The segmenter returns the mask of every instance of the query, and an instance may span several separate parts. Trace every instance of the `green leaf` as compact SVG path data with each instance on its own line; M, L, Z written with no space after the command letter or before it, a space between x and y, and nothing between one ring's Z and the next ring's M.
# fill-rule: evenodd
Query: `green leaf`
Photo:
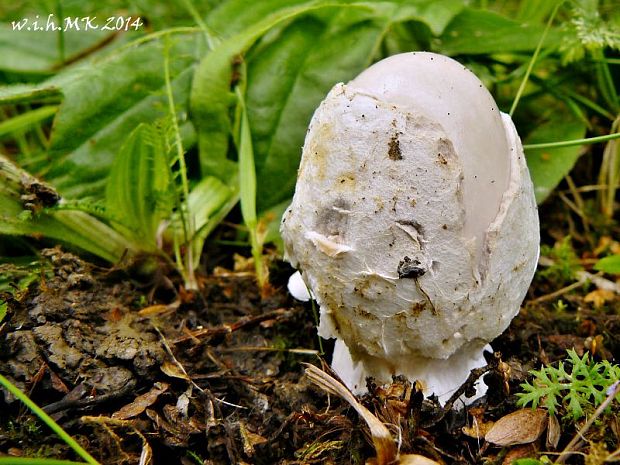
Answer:
M2 323L2 322L6 316L8 311L8 304L5 302L0 302L0 323Z
M50 30L44 31L26 30L29 25L33 30L36 18L30 17L27 24L23 22L24 18L15 21L16 25L23 23L25 27L21 30L13 29L12 23L0 25L0 70L23 75L33 74L40 75L51 74L55 68L62 64L58 42L58 32ZM87 31L68 30L64 32L65 52L65 61L72 61L78 58L84 50L96 48L98 44L104 44L112 33L104 31L91 29ZM38 18L38 27L46 28L47 16Z
M162 221L170 217L174 204L174 191L171 184L171 173L168 163L162 135L151 125L141 123L129 136L119 151L111 168L106 187L105 203L106 211L115 227L142 244L144 250L155 250L157 232Z
M545 149L531 149L526 151L527 162L535 189L536 200L539 204L543 202L564 177L568 174L579 157L582 150L580 146ZM549 121L540 125L526 137L524 143L529 144L566 140L579 139L584 137L586 128L583 122L557 112Z
M495 12L465 8L447 27L441 36L438 51L447 55L503 53L521 51L530 51L535 49L544 31L544 25L536 24L523 24L505 17ZM551 29L543 46L548 47L559 45L561 35L558 31Z
M61 88L64 98L54 122L49 154L52 161L33 169L39 174L43 172L47 180L55 186L63 196L74 199L92 196L102 199L106 181L113 159L128 134L140 123L153 122L167 116L169 112L166 97L163 65L164 55L163 45L158 40L114 53L106 58L75 69L67 70L46 82L46 86L52 85ZM198 45L197 34L176 36L169 54L176 58L171 61L172 87L179 114L186 114L188 96ZM191 137L193 131L185 129L185 133ZM192 144L184 142L184 147L188 148Z
M599 260L594 266L595 270L604 272L610 274L620 274L620 253L615 255L608 256Z
M453 17L464 8L463 2L459 0L402 0L367 2L351 0L335 0L330 2L332 6L345 8L353 6L373 9L378 12L375 17L380 16L379 11L386 9L395 10L400 14L400 18L394 17L395 22L416 19L426 23L435 34L440 34ZM226 37L242 31L273 12L297 5L307 4L309 0L262 0L258 2L253 2L246 0L230 0L223 3L211 13L207 19L207 24L217 33Z
M523 0L519 2L519 8L517 18L520 21L531 23L539 22L540 23L544 22L545 20L555 7L557 3L564 0Z
M254 153L252 145L250 126L243 100L241 100L242 106L239 145L239 184L240 200L242 216L246 225L250 229L255 228L257 224L256 203L256 173L254 161Z

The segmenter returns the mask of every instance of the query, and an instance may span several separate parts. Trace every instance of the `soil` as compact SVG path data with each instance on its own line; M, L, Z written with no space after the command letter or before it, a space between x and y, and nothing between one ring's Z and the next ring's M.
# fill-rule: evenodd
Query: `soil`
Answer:
M286 281L292 270L283 261L271 263L271 293L261 295L249 270L240 260L232 270L216 267L201 279L201 293L189 293L163 273L159 280L143 282L121 269L102 268L57 248L44 250L45 271L27 291L8 299L9 313L0 327L0 372L18 386L103 464L194 464L357 464L375 455L367 425L347 402L313 385L304 373L304 364L311 363L329 371L331 341L318 342L313 305L295 301L286 292ZM596 358L619 359L620 347L620 298L608 295L602 303L583 299L593 288L582 287L553 299L539 299L559 289L558 283L537 276L521 312L506 332L491 344L496 351L483 371L489 394L467 409L443 408L400 378L392 386L380 388L370 384L371 390L361 401L398 436L401 453L417 453L444 464L508 463L517 458L562 450L584 422L561 421L558 446L545 444L544 434L529 443L500 448L485 442L477 428L518 410L515 394L533 368L565 358L567 349L575 348L578 353L591 352ZM4 391L0 397L0 455L77 459L71 450L14 397ZM568 463L598 463L591 457L618 448L618 423L611 414L599 422L581 448L583 454L570 457ZM525 420L517 420L516 427L526 427Z

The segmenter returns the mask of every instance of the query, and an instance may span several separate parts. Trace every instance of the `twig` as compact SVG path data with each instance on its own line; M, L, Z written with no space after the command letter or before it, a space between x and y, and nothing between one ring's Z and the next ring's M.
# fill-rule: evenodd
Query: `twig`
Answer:
M469 373L468 377L465 381L451 396L442 409L439 414L423 426L427 428L435 425L442 420L449 411L451 411L453 406L460 397L482 376L494 368L492 365L487 365L482 367L473 369Z
M549 294L544 295L528 302L528 304L536 304L547 301L556 299L557 298L583 285L585 281L579 280L572 284L558 290Z

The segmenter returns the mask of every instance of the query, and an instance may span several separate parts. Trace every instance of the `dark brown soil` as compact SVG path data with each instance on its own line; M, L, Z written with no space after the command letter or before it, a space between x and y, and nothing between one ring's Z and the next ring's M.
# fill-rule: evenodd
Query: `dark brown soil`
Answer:
M272 263L272 293L261 298L250 273L243 270L227 272L220 268L202 280L203 291L197 296L166 280L147 283L134 281L125 272L97 267L57 248L44 251L48 272L19 298L10 298L8 318L0 326L0 372L16 384L104 464L138 464L142 453L150 455L154 464L213 464L246 463L264 464L361 463L375 454L367 427L347 403L313 386L304 374L304 362L323 366L312 307L292 300L284 287L291 268L280 262ZM489 386L488 395L470 409L444 410L398 378L391 388L375 389L362 402L400 436L401 451L417 453L445 464L502 463L548 450L543 442L501 449L487 444L467 431L474 421L483 424L517 410L515 393L528 376L527 370L565 358L567 348L591 352L598 358L617 359L620 353L620 301L617 296L598 309L584 299L586 288L561 296L566 308L558 309L555 299L540 302L533 300L558 288L553 282L537 277L522 311L505 334L492 343L497 355L490 356L485 381ZM13 397L4 391L0 399L0 454L34 457L76 458L69 449ZM602 444L609 452L618 447L618 423L605 420L600 425L616 429L600 439L601 427L593 429L592 441L581 448L589 456ZM562 422L559 450L572 438L580 424ZM329 360L330 342L324 340L325 360ZM583 456L574 456L568 463L583 463Z

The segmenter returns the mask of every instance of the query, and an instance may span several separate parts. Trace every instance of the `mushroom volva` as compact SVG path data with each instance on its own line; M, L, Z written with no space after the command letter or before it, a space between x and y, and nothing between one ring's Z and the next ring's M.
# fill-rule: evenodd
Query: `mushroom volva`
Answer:
M281 228L287 259L297 268L320 306L319 334L326 338L337 338L332 366L348 387L357 393L365 392L367 376L379 383L389 383L394 375L403 375L412 381L419 381L426 394L435 393L443 402L466 380L471 369L484 365L483 349L505 329L517 313L536 269L539 245L539 225L533 188L518 134L509 116L500 112L492 96L474 74L453 59L432 53L418 52L392 56L376 63L347 84L335 84L314 114L305 140L294 198L283 217Z

